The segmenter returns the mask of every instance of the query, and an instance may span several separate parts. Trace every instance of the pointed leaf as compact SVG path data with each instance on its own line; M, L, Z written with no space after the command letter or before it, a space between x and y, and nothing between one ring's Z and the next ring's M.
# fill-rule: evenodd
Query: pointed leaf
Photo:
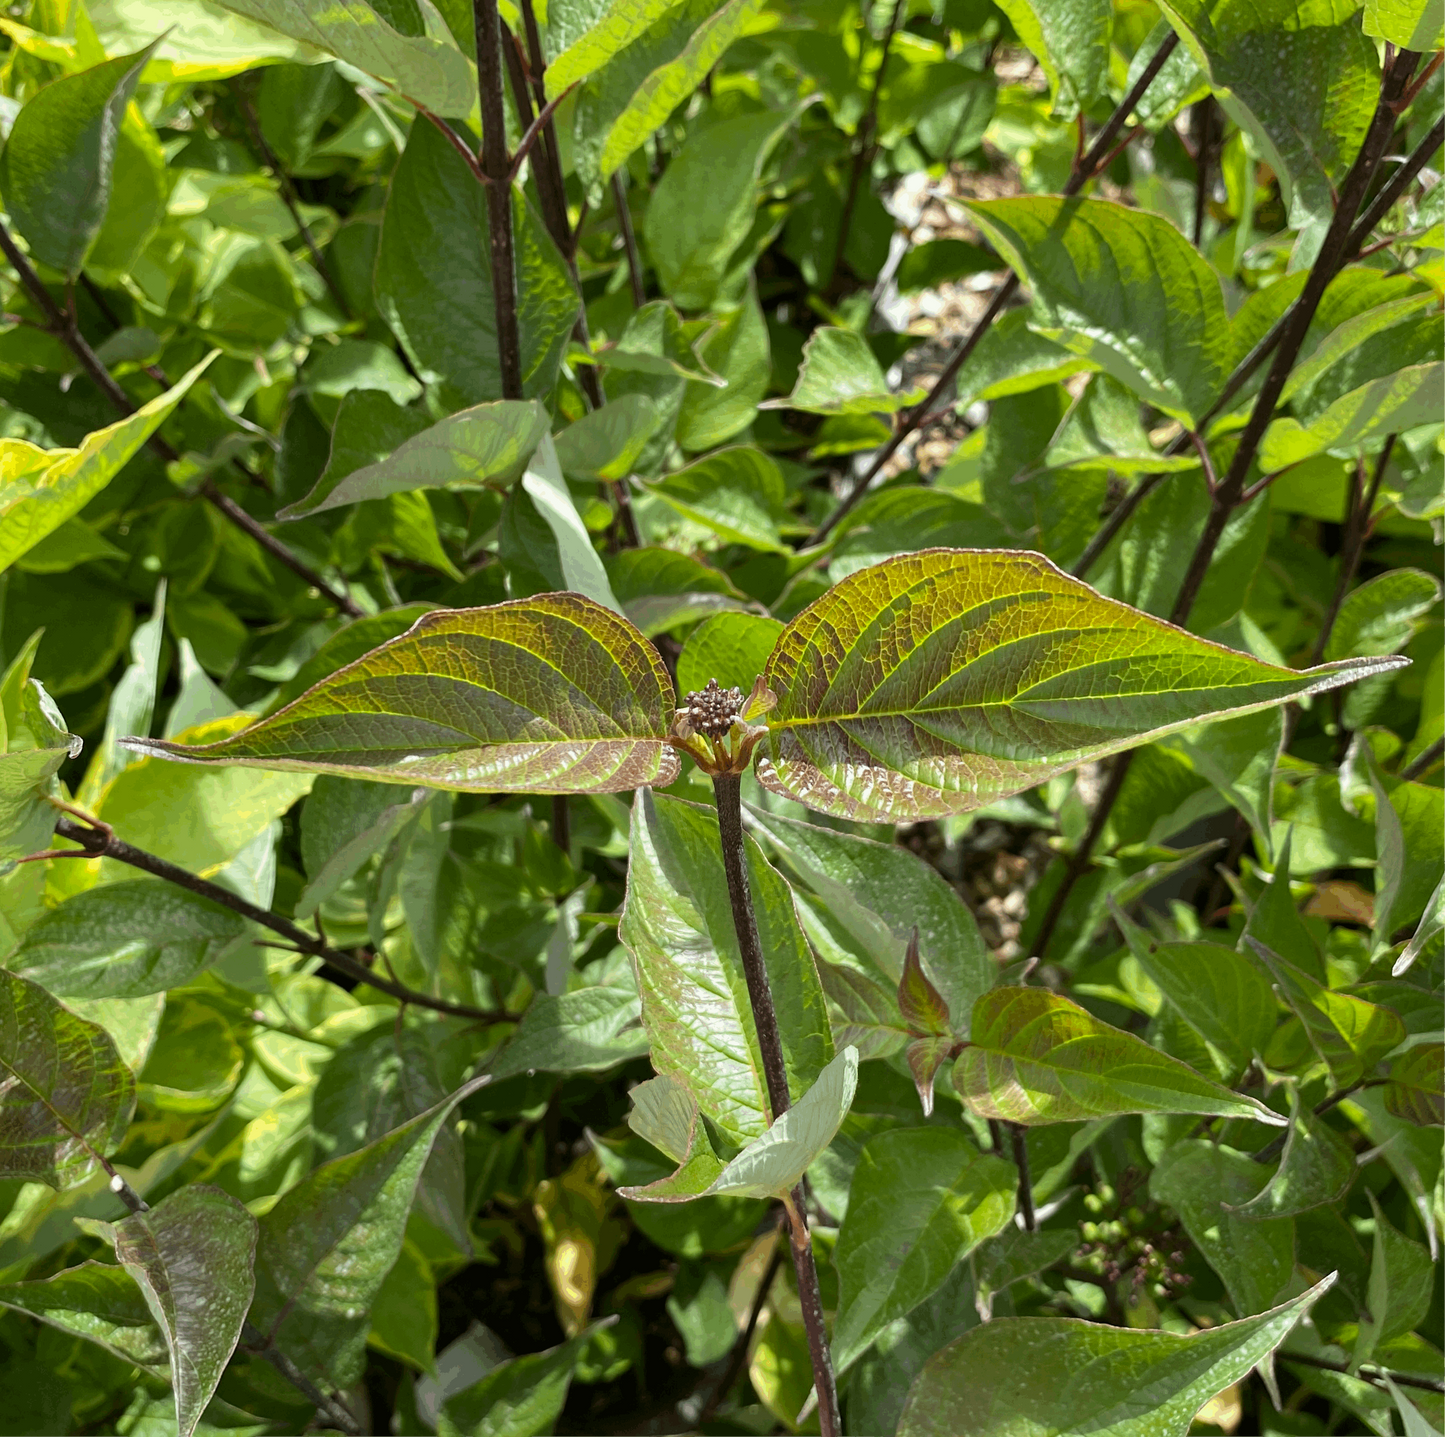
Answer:
M594 1333L604 1324L596 1324L561 1345L542 1352L521 1355L498 1364L479 1381L447 1397L437 1416L438 1437L523 1437L552 1431L562 1412L576 1365Z
M619 932L633 959L656 1071L684 1083L727 1141L741 1143L764 1132L769 1113L762 1062L728 894L714 810L644 790L633 801L627 895ZM791 1093L802 1095L834 1055L823 996L811 953L798 926L788 888L749 837L746 842L749 882L778 1022Z
M675 1172L646 1185L619 1187L618 1192L627 1199L651 1202L681 1202L705 1193L723 1169L702 1121L698 1104L688 1087L674 1077L664 1075L633 1087L629 1094L632 1106L627 1119L632 1131L679 1164Z
M54 776L65 761L80 754L82 739L65 731L63 716L38 681L28 678L39 633L9 667L4 682L9 711L6 752L0 756L0 861L22 857L48 847L60 813L46 798L58 787Z
M647 487L685 518L705 527L726 541L787 554L793 552L781 541L779 526L787 521L786 491L781 471L769 455L756 448L740 446L719 450Z
M1345 683L1396 661L1362 660L1297 673L1211 643L1099 595L1037 555L998 551L932 550L896 558L848 577L788 624L764 674L778 698L758 776L772 790L838 816L874 822L962 813L1038 784L1054 773L1209 718L1249 712Z
M1089 106L1105 91L1109 68L1111 9L1106 0L1002 0L1001 6L1020 39L1039 61L1049 84L1054 119L1069 120Z
M104 1029L65 1009L41 987L17 975L0 971L0 1177L40 1182L60 1190L79 1185L100 1169L100 1159L115 1149L123 1139L135 1102L135 1080Z
M970 1330L932 1357L914 1383L898 1427L898 1437L1070 1437L1085 1430L1092 1437L1184 1437L1197 1411L1214 1395L1242 1379L1278 1345L1332 1281L1331 1277L1273 1311L1188 1335L1099 1325L1068 1318L997 1319Z
M1274 872L1249 911L1243 936L1239 945L1241 953L1247 954L1249 941L1257 941L1320 981L1325 977L1324 961L1314 940L1304 922L1290 887L1294 833L1291 825L1278 846Z
M293 703L227 739L201 747L139 738L126 741L140 751L197 762L354 774L389 782L491 792L607 792L673 781L679 762L663 743L673 704L672 683L656 652L624 619L579 594L551 594L485 608L435 612L421 618L404 634L334 673ZM565 654L565 674L553 660Z
M371 1304L399 1254L417 1183L439 1131L456 1105L491 1079L484 1075L469 1082L430 1109L363 1148L316 1168L262 1217L256 1256L256 1295L250 1319L310 1375L344 1388L361 1376Z
M214 1186L195 1184L181 1188L156 1207L109 1227L108 1235L125 1270L134 1279L165 1338L170 1354L178 1437L192 1437L239 1340L254 1290L253 1266L257 1240L257 1220L235 1199Z
M1371 1360L1380 1345L1410 1332L1425 1319L1430 1307L1436 1277L1429 1249L1398 1232L1387 1220L1372 1192L1369 1197L1374 1216L1374 1234L1366 1313L1362 1316L1352 1366Z
M1247 943L1305 1029L1311 1043L1328 1070L1335 1089L1350 1088L1372 1072L1378 1062L1406 1038L1404 1023L1393 1010L1345 993L1329 989L1254 939Z
M403 441L386 459L344 472L339 471L334 460L306 498L277 511L279 519L299 518L352 503L425 488L473 489L488 483L506 485L518 478L549 425L545 410L535 401L500 400L465 409Z
M1235 1093L1203 1077L1134 1036L1105 1024L1066 998L1043 988L997 988L979 998L973 1010L971 1042L959 1057L952 1072L955 1091L981 1116L1032 1125L1072 1121L1128 1113L1165 1112L1245 1117L1282 1126L1283 1120L1252 1098Z
M1393 976L1400 976L1409 969L1424 950L1427 943L1445 928L1445 877L1441 878L1427 901L1425 911L1415 932L1393 965L1392 972Z
M533 998L511 1040L491 1065L492 1076L498 1080L518 1073L536 1071L561 1072L603 1071L648 1053L648 1034L636 1024L641 1010L637 995L626 988L594 987L556 995L540 994Z
M1033 325L1048 338L1093 361L1144 400L1192 426L1215 400L1234 365L1234 342L1217 273L1164 216L1095 199L1019 198L969 202L968 207L989 239L1033 292Z
M558 460L563 473L579 479L620 481L626 479L649 441L662 425L664 417L656 404L646 395L633 393L621 395L569 425L554 437Z
M569 3L549 5L547 12L548 39L556 54L545 70L546 94L550 100L564 93L571 85L588 77L620 52L675 6L679 0L573 0Z
M1298 1091L1292 1089L1290 1122L1285 1146L1278 1169L1265 1188L1253 1198L1233 1210L1244 1218L1287 1217L1338 1201L1347 1192L1355 1177L1355 1154L1343 1137L1300 1103Z
M1013 1215L1017 1173L1013 1165L996 1156L980 1154L974 1143L957 1128L903 1128L874 1136L864 1146L851 1180L847 1209L833 1257L840 1281L840 1304L831 1348L837 1373L846 1371L889 1325L927 1299L978 1244L1002 1230Z
M0 1306L26 1313L49 1326L91 1340L123 1360L165 1377L169 1358L167 1344L138 1285L123 1267L89 1260L43 1281L18 1282L0 1286Z
M1377 871L1373 921L1376 945L1388 945L1398 930L1409 931L1425 913L1445 867L1445 795L1434 785L1384 777L1371 755L1367 760L1375 801Z
M402 17L406 9L387 6L380 11L361 0L222 0L224 8L309 45L393 86L399 95L440 116L467 115L477 102L475 69L459 49L437 10L425 0L412 9L414 28L396 29L384 16Z
M863 336L850 330L821 325L812 332L803 349L802 363L793 392L787 399L766 401L760 408L783 408L818 414L891 414L918 401L923 392L892 393L879 362Z
M41 449L21 439L0 439L0 570L9 566L83 508L121 469L168 417L214 357L214 352L186 373L177 384L126 417L87 435L77 449Z
M64 998L138 997L184 985L215 962L226 948L246 931L246 921L231 910L182 888L147 880L89 888L44 914L26 933L17 951L7 961L10 968Z
M620 613L621 608L612 592L605 569L571 496L558 461L557 452L551 437L544 432L521 478L520 484L551 531L556 544L563 578L567 588Z
M898 986L899 1011L912 1032L942 1036L951 1033L949 1007L923 970L920 959L918 930L915 925L905 955L904 971Z
M1442 29L1445 25L1445 7L1440 0L1365 0L1363 28L1366 34L1387 40L1398 48L1419 51L1438 50L1442 44Z
M144 68L155 48L154 42L145 49L63 77L39 89L15 117L0 162L0 184L9 218L25 238L34 260L72 279L78 274L105 218L111 195L112 175L122 119Z
M1385 1106L1393 1115L1421 1126L1445 1126L1445 1045L1438 1043L1425 1043L1410 1049L1391 1064L1389 1079L1384 1091Z

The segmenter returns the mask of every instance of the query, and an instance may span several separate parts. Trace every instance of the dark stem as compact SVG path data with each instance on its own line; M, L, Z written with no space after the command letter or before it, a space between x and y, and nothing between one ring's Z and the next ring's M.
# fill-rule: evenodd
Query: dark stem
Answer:
M1445 141L1445 118L1437 121L1425 138L1399 167L1360 218L1349 238L1348 251L1351 256L1357 255L1364 246L1375 229L1432 157Z
M554 192L556 205L560 213L560 225L553 235L569 261L575 257L575 235L569 234L565 189L560 160L560 150L553 119L548 115L544 125L543 136L547 167L550 173L549 182ZM526 38L530 77L538 111L546 110L545 75L546 61L531 0L521 0L520 8Z
M233 80L229 86L248 132L265 165L269 168L277 182L281 196L296 225L300 236L318 272L344 318L350 320L354 317L327 263L302 217L294 184L278 160L265 138L249 96L245 92L240 82Z
M1348 1364L1282 1350L1278 1355L1281 1360L1328 1371L1351 1375L1381 1388L1385 1386L1386 1376L1398 1386L1409 1387L1439 1393L1445 1392L1445 1382L1416 1376L1391 1369L1386 1369L1367 1364L1353 1372Z
M1091 866L1091 854L1107 822L1110 813L1126 778L1136 750L1129 750L1117 756L1112 764L1108 778L1095 806L1089 826L1075 853L1069 858L1064 875L1051 900L1031 949L1031 957L1040 958L1044 957L1075 885Z
M814 534L811 544L822 541L861 498L890 458L910 435L928 422L938 397L947 391L989 327L1008 304L1019 285L1018 275L1010 273L977 323L957 347L923 401L900 417L898 427L839 505ZM1074 196L1112 154L1115 140L1133 109L1179 43L1177 35L1171 31L1137 81L1111 115L1085 154L1079 159L1062 191L1064 197Z
M570 854L570 813L567 794L552 795L551 804L551 835L553 843L565 854Z
M379 975L354 958L329 946L325 941L278 914L257 905L158 856L128 844L104 827L87 826L62 816L56 827L56 835L77 844L91 857L108 858L170 882L228 908L278 934L300 952L315 957L340 974L407 1003L452 1016L483 1022L506 1021L508 1014L450 1002L406 988Z
M351 1437L359 1437L363 1430L355 1417L339 1399L321 1389L284 1353L277 1348L271 1338L248 1320L243 1326L241 1340L246 1349L262 1356L325 1417L326 1421Z
M1196 168L1195 203L1193 225L1193 242L1197 249L1201 246L1210 190L1210 137L1213 99L1207 95L1193 107L1192 120L1196 138Z
M509 175L509 181L514 181L523 163L540 134L544 132L547 127L552 125L555 111L576 86L576 82L569 88L549 102L530 123L521 137L516 150L513 155Z
M640 309L646 301L642 264L632 223L622 172L618 170L613 173L611 185L625 253L634 305Z
M485 187L488 217L488 245L497 330L498 356L503 399L522 399L520 335L518 321L511 192L502 85L501 30L497 0L474 0L474 17L483 137L480 153L482 169L488 181Z
M19 250L7 228L0 222L0 248L49 322L52 331L71 351L114 408L126 415L135 413L136 407L86 340L72 316L53 300L28 258ZM348 595L332 587L240 507L222 493L208 477L199 487L199 492L236 526L242 529L306 583L327 597L334 605L353 618L362 616L362 610ZM148 445L166 463L175 462L181 455L157 433L152 435Z
M1418 778L1440 762L1445 753L1445 737L1437 740L1398 771L1398 778L1409 781Z
M992 1145L992 1151L1000 1156L1004 1156L1004 1139L1003 1134L1004 1130L1002 1122L996 1119L988 1119L987 1124Z
M741 811L741 776L719 773L713 777L722 854L733 919L756 1028L772 1120L776 1121L791 1106L783 1051L751 895ZM790 1240L818 1396L822 1437L839 1437L841 1427L837 1395L801 1184L785 1202L789 1219Z
M1128 492L1107 518L1093 537L1071 571L1073 576L1082 579L1127 522L1143 500L1166 476L1162 474L1152 474L1145 477Z
M740 1376L762 1311L782 1261L784 1248L781 1243L775 1243L771 1257L751 1306L745 1327L738 1336L730 1352L726 1369L710 1396L696 1424L699 1430L708 1425Z
M1370 529L1369 521L1383 476L1397 437L1392 434L1386 440L1378 459L1368 488L1362 485L1358 466L1352 478L1351 502L1346 524L1340 572L1334 592L1311 651L1309 666L1320 663L1327 646L1333 627L1356 573Z
M904 12L906 0L895 1L881 45L878 66L864 113L857 126L848 186L840 214L838 236L832 263L825 284L821 287L825 293L832 292L841 267L859 192L866 169L873 156L878 104L891 50L891 43Z
M1009 1128L1011 1136L1013 1159L1018 1172L1017 1199L1025 1230L1034 1231L1037 1225L1033 1200L1030 1169L1026 1143L1026 1130L1022 1125L1010 1123Z

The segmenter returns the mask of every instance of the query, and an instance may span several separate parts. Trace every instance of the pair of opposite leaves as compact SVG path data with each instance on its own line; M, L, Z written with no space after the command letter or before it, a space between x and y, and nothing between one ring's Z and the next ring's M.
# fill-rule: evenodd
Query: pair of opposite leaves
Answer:
M1106 597L1032 552L936 549L897 556L846 578L783 627L761 676L777 696L757 770L764 786L824 813L864 822L912 820L965 812L1033 787L1059 772L1205 720L1254 712L1402 665L1399 657L1345 659L1298 673L1226 648ZM138 738L123 740L132 749L190 761L334 773L398 783L485 792L587 793L667 785L680 769L667 737L676 701L670 676L653 646L624 617L576 593L551 593L483 608L435 611L264 719L214 742L193 744Z

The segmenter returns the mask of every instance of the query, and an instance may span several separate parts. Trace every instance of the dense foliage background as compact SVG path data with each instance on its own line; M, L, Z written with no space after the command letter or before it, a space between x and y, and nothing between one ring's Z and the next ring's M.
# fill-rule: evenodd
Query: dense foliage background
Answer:
M475 12L457 0L27 0L0 15L0 244L0 650L0 1432L728 1432L817 1431L807 1335L778 1203L728 1193L668 1204L618 1195L667 1177L683 1156L629 1128L629 1090L665 1070L694 1087L719 1162L758 1133L708 1095L761 1080L705 778L694 765L636 808L625 789L666 767L657 728L643 777L556 799L441 765L417 788L398 771L411 737L340 772L177 763L124 737L220 742L439 609L470 609L568 589L619 611L653 642L678 691L785 680L778 635L833 586L841 655L863 646L887 559L927 548L990 550L1007 599L1071 581L1003 551L1033 550L1112 597L1277 667L1408 656L1329 693L1281 681L1245 716L1181 728L1243 699L1135 711L1089 687L1125 611L1088 608L1101 648L1047 659L1118 740L1062 739L1031 709L1040 761L927 804L908 753L1000 753L986 694L962 729L919 729L890 762L910 778L844 801L815 750L804 780L744 778L752 885L793 1077L859 1050L807 1173L812 1240L849 1433L1428 1433L1442 1430L1442 936L1441 297L1445 290L1439 0L878 0L556 0ZM1223 684L1218 653L1180 637L1166 690ZM583 684L583 650L539 644L550 665Z

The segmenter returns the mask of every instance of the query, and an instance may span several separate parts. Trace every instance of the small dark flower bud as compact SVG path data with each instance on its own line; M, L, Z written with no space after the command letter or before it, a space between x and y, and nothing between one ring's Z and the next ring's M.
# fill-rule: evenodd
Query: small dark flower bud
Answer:
M705 689L688 693L685 699L685 712L687 721L694 732L710 739L719 739L725 736L742 710L744 696L740 688L721 689L715 679L709 679Z

